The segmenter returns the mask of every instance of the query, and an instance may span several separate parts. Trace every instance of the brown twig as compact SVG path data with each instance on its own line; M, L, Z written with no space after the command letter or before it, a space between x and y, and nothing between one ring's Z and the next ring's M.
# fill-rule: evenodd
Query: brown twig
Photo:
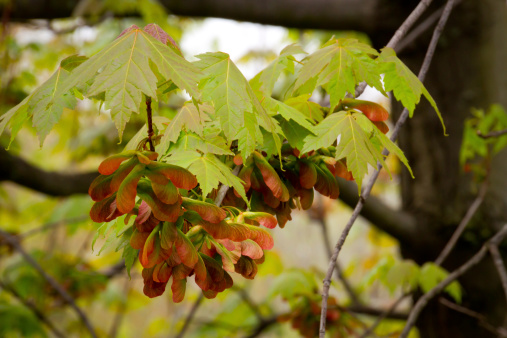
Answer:
M147 133L148 141L150 147L150 151L154 152L155 150L152 138L154 135L153 125L152 118L152 110L151 105L152 101L151 97L146 97L146 101L147 119L147 125L148 129Z
M382 165L378 162L377 170L372 176L364 189L351 217L345 227L334 249L333 254L329 263L327 274L323 282L322 305L319 335L321 338L325 338L325 331L327 308L327 302L329 294L330 283L336 260L346 239L366 200L370 194L374 184L379 174ZM435 29L422 65L418 75L418 79L423 82L425 78L440 36L454 5L454 0L449 0L439 21ZM410 27L417 18L422 14L432 0L422 0L416 8L402 25L406 25ZM405 108L397 122L390 137L391 141L395 141L403 124L404 124L409 114L408 109ZM408 28L404 28L400 27L388 44L389 47L395 47L396 45ZM389 153L385 148L382 155L386 155Z
M70 223L85 221L85 220L89 219L89 215L82 215L84 216L79 216L71 218L53 222L50 222L42 225L38 227L27 231L18 235L19 239L24 239L51 228L56 227Z
M125 300L121 303L117 313L116 314L113 321L108 337L115 338L117 335L119 327L120 328L123 318L124 318L127 307L128 294L129 290L129 279L125 277L124 292L125 296Z
M504 264L502 257L499 251L498 246L497 244L490 243L490 244L488 248L491 255L494 263L499 275L507 302L507 271Z
M327 224L324 218L325 217L325 213L322 206L322 200L320 199L319 207L318 208L316 217L312 217L319 223L320 229L321 227L322 238L326 252L330 259L332 255L332 250L329 241L329 236L328 231ZM336 263L335 270L337 279L342 282L343 285L353 304L356 305L360 305L361 302L348 281L343 274L343 270L337 261Z
M389 317L406 297L410 295L410 293L405 293L399 297L390 307L379 316L376 320L361 336L361 338L363 338L367 337L373 333L374 331L383 320Z
M4 283L0 280L0 288L1 288L8 292L15 298L19 301L26 307L41 321L51 330L56 337L63 338L66 336L57 329L49 319L45 316L43 312L36 307L33 303L24 298L14 289Z
M265 319L260 310L257 304L252 300L248 294L244 289L239 287L233 286L232 289L238 292L239 295L243 301L251 310L260 322L264 321Z
M214 205L220 206L228 191L229 187L230 186L224 185L222 185L218 192L214 202L216 204ZM240 165L238 165L232 170L232 174L236 176L239 174L239 170L240 171L242 166Z
M498 137L507 134L507 129L503 129L505 130L494 131L486 134L481 134L483 133L479 130L477 131L477 135L484 139Z
M459 305L452 302L442 297L438 299L440 303L449 308L473 318L477 319L480 325L498 337L507 337L507 331L503 328L497 328L488 322L485 316L479 313Z
M71 306L80 318L83 323L88 330L92 337L97 337L95 331L87 317L80 307L78 307L74 300L60 284L52 277L36 262L34 258L27 253L21 246L15 237L4 231L0 229L0 234L3 238L6 241L21 254L26 261L41 275L62 298L67 303Z
M190 311L188 315L186 316L184 324L180 331L176 336L176 338L182 338L186 332L193 318L204 298L204 295L201 293L192 306Z
M410 313L405 326L400 336L402 338L407 337L412 327L415 323L420 313L430 300L441 292L450 284L456 280L466 272L479 263L480 263L487 253L490 245L498 245L507 234L507 224L505 224L491 239L487 241L475 255L457 269L450 273L447 277L428 292L419 298L415 305L412 309Z
M458 226L450 239L438 257L435 261L435 264L441 265L455 246L458 240L467 226L470 221L482 203L485 197L488 184L486 180L482 185L476 198L466 213L464 217Z

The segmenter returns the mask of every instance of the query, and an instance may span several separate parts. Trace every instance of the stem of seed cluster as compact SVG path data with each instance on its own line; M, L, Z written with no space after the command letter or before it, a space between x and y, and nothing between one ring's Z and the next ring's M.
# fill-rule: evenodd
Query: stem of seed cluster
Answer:
M152 115L151 102L152 102L151 97L147 97L146 99L147 115L148 135L148 142L150 147L150 151L155 151L155 149L153 143L152 138L154 135L152 119Z

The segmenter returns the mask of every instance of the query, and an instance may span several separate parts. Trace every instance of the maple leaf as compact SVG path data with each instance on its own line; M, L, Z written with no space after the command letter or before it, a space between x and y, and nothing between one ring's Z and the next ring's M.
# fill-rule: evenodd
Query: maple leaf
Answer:
M169 162L188 169L191 173L195 175L199 184L203 196L206 196L221 183L234 188L246 202L247 200L244 187L241 180L232 173L231 169L222 162L213 154L208 154L202 155L194 151L185 151L184 153L173 155L166 160Z
M320 123L314 129L316 136L310 135L305 140L305 146L302 150L303 153L324 147L328 147L332 144L339 138L338 144L336 148L336 160L346 158L347 166L357 183L359 192L360 192L362 181L368 170L368 164L375 168L378 160L388 170L385 165L384 159L380 149L370 140L370 136L356 121L356 114L370 122L365 116L360 113L352 113L341 111L329 116Z
M330 107L332 111L347 92L355 95L355 86L363 81L385 94L381 81L380 74L381 74L375 61L372 57L378 55L377 51L369 46L354 39L331 39L320 49L313 53L303 60L304 64L301 70L294 86L294 91L303 94L299 89L303 88L306 84L305 92L309 93L313 92L315 86L322 85L330 95ZM313 84L308 86L309 82Z
M262 92L267 96L271 95L275 84L283 71L287 71L294 74L294 63L296 61L293 55L298 54L307 54L299 45L291 44L283 49L278 57L252 79L250 81L251 87Z
M69 76L72 70L87 60L87 57L74 55L62 60L55 73L45 82L30 95L26 97L23 101L11 109L6 113L0 117L0 136L8 124L10 125L11 137L10 143L14 139L24 122L31 117L42 147L45 138L60 118L64 108L71 109L75 108L76 100L72 93L67 92L62 95L57 96L58 89ZM54 103L47 107L50 102Z
M407 108L411 118L412 116L416 105L419 103L421 95L424 95L436 112L444 131L444 135L447 135L445 126L440 112L434 100L424 86L417 77L396 55L395 51L391 48L387 48L382 49L381 53L377 60L381 72L385 74L383 79L386 91L392 91L397 100L401 102L405 108Z
M195 64L205 75L198 86L202 91L202 100L214 103L215 114L219 119L222 129L229 145L235 140L246 138L240 145L242 156L246 159L254 149L253 145L261 145L263 140L259 130L259 126L274 134L281 133L279 126L266 112L246 79L226 53L218 52L198 55L199 60ZM282 147L278 135L274 135L278 150Z
M199 106L199 110L192 102L186 102L170 122L165 130L158 149L161 154L165 154L171 143L175 143L177 141L181 131L184 127L200 136L203 136L204 123L210 120L208 114L213 113L213 109L211 106L203 105Z

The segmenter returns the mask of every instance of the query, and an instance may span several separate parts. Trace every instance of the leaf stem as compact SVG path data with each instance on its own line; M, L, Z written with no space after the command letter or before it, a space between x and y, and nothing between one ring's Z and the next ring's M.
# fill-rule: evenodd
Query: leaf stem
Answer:
M151 97L147 97L146 100L147 115L148 135L148 142L150 147L150 151L155 151L155 149L153 143L152 138L154 135L152 119L152 111L151 104L152 100Z

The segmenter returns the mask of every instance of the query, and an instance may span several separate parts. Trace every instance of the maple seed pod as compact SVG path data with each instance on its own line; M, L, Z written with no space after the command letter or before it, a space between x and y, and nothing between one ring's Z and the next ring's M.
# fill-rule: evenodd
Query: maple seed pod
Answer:
M351 108L360 111L371 121L383 121L388 120L389 114L385 108L378 104L373 102L353 99L342 99L342 105L348 108Z

